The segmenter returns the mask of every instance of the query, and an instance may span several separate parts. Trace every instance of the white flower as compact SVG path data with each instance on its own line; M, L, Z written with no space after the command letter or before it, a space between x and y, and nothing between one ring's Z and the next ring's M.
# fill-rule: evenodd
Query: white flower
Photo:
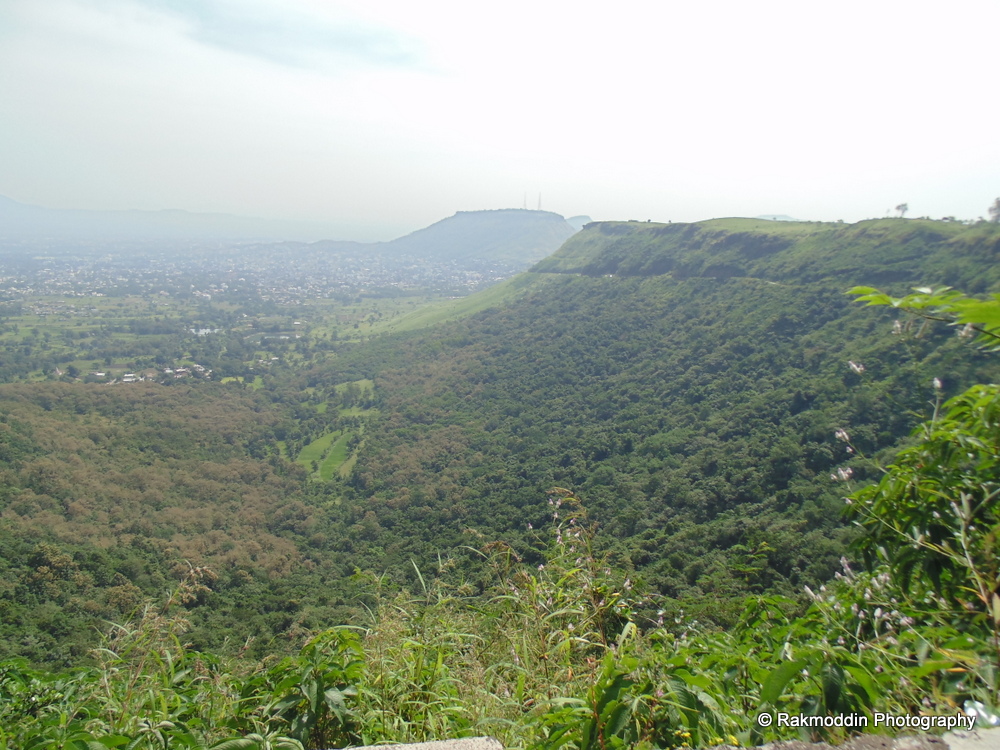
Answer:
M942 383L940 379L936 377L934 377L932 382L933 388L936 390L941 390L942 388Z
M864 373L865 369L864 365L860 363L856 363L853 361L849 361L848 363L850 367L856 374L860 374Z
M848 434L845 430L841 429L837 429L835 432L835 437L839 440L845 442L849 442L850 438Z

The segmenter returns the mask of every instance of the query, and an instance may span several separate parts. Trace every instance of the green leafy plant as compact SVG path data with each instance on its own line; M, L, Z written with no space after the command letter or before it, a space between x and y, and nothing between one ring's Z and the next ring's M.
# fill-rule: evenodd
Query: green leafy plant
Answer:
M345 628L334 628L325 631L311 639L296 656L287 658L269 671L268 678L271 682L274 698L268 710L287 723L289 736L311 747L328 747L335 744L348 744L356 739L356 714L349 705L358 694L356 683L362 674L364 666L364 655L360 637L356 632Z
M851 497L847 512L865 532L857 544L871 564L884 563L907 597L926 612L935 612L935 620L958 624L967 633L987 632L993 647L991 662L973 670L973 679L988 686L990 701L1000 703L1000 448L1000 386L980 384L936 407L933 417L913 430L916 444L901 451L877 484L860 490ZM895 307L925 318L960 326L962 335L975 338L982 348L1000 350L1000 294L984 300L970 298L948 287L916 289L915 293L896 299L869 287L859 287L850 291L867 304Z

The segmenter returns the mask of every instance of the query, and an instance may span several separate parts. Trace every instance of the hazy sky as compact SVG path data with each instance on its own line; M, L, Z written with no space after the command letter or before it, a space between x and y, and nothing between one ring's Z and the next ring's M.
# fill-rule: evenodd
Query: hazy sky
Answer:
M53 208L169 208L339 222L347 239L388 239L464 210L539 205L567 216L688 221L720 216L780 213L806 219L851 221L880 215L906 201L912 215L979 217L1000 193L1000 154L997 39L1000 32L1000 2L742 0L645 2L412 0L0 0L0 195Z

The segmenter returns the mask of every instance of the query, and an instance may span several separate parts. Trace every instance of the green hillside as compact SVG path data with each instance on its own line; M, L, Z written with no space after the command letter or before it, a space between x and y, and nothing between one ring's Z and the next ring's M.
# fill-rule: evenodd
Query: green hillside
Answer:
M923 297L867 309L844 293L869 283L899 296L912 286L949 284L980 293L1000 291L1000 226L895 219L848 225L725 219L695 224L591 223L533 270L469 298L396 320L366 342L327 341L329 357L267 369L250 387L236 380L106 385L54 382L0 385L0 659L0 747L233 747L320 748L494 734L508 746L547 750L710 747L798 737L842 741L851 729L821 726L805 732L761 725L761 711L820 717L888 711L915 717L952 715L969 704L984 717L1000 713L1000 570L996 557L1000 394L982 383L997 382L1000 358L974 346L1000 336L999 298Z
M601 275L646 276L668 274L676 278L710 278L755 277L778 282L849 281L867 273L870 283L889 284L934 281L981 293L997 280L995 262L1000 250L995 226L986 224L970 226L956 222L892 219L871 220L849 225L796 222L775 222L753 219L720 219L691 224L663 224L616 222L593 224L570 240L552 256L536 264L533 271Z
M783 223L739 219L689 225L591 224L556 254L516 280L522 296L424 333L387 339L342 357L332 376L373 377L380 396L383 417L373 424L344 499L375 532L390 568L405 569L405 560L464 545L466 528L511 540L530 556L530 524L545 522L544 492L553 485L579 490L621 564L637 571L652 589L724 623L744 592L777 590L792 594L831 575L849 531L840 519L844 490L829 474L852 459L833 435L838 428L851 428L869 455L894 447L926 408L935 376L952 392L995 374L996 362L966 347L943 327L917 336L891 336L893 316L857 309L843 294L851 285L892 277L899 292L910 283L960 283L981 288L997 281L998 230L939 222L888 220L854 225ZM753 573L741 572L742 558L759 550ZM864 481L877 475L856 460L855 478ZM860 376L849 368L852 360L866 367Z
M476 294L427 304L412 312L396 318L374 324L371 329L371 334L401 333L426 328L449 321L460 319L493 307L513 304L529 290L535 289L541 284L546 283L544 277L538 274L521 274L498 283Z

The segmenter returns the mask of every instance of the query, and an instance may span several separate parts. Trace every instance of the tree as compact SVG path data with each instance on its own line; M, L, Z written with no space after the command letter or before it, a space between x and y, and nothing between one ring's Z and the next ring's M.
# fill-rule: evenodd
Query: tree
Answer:
M908 210L908 203L901 203L895 207L895 211L899 212L899 218L903 218L905 214Z

